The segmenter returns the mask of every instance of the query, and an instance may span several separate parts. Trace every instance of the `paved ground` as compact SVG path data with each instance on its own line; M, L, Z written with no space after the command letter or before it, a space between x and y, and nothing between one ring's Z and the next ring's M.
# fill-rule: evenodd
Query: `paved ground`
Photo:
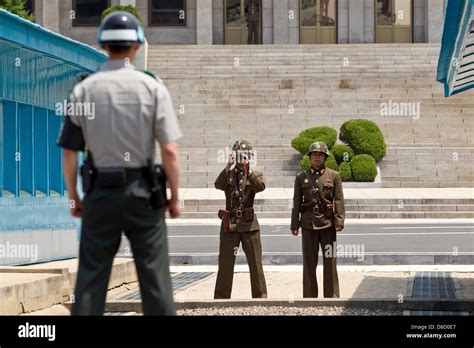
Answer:
M370 266L338 266L341 294L341 299L392 299L397 302L400 298L410 298L412 294L415 275L419 272L428 272L449 273L457 283L456 298L461 298L474 300L474 265L452 265L438 266L430 265ZM174 278L175 294L175 299L177 303L212 300L217 266L172 266L171 271ZM302 298L302 267L298 265L288 266L265 266L265 270L269 299L282 300L291 302ZM248 269L247 265L236 265L235 272L232 299L251 299ZM112 290L108 292L108 300L139 299L138 290L138 283L134 282ZM32 313L34 315L68 315L69 311L63 306L58 305ZM333 308L319 314L335 315L346 314L365 315L363 311L347 312L339 308ZM180 314L212 314L212 311L203 313L199 311L192 313L180 312ZM318 272L318 283L322 285L322 272ZM299 314L311 314L307 310ZM226 314L239 314L236 312L230 312ZM399 315L401 313L384 313ZM384 314L374 312L368 314ZM225 315L225 311L219 314ZM321 292L318 297L322 298ZM312 314L320 313L316 311Z
M384 222L378 224L367 220L359 221L352 220L347 222L345 230L338 234L338 247L348 251L340 253L338 257L354 257L363 258L363 254L418 255L428 254L451 255L455 253L462 254L474 254L474 222L469 220L455 220L450 222L433 220L412 222L406 221L402 223ZM169 222L168 230L170 251L171 255L184 255L188 254L201 255L217 255L219 242L219 220L211 221L207 220L200 223ZM283 223L281 218L272 223L267 220L261 221L261 228L262 246L264 254L301 255L301 234L297 237L292 236L289 231L289 223ZM127 240L124 236L121 252L125 254L130 248Z
M344 196L347 199L386 199L390 198L395 199L472 199L474 192L474 188L458 188L454 187L450 188L351 188L349 183L345 183ZM212 188L179 188L179 197L183 200L207 200L224 199L223 192ZM257 194L256 199L293 199L293 188L275 188L269 187L264 191Z

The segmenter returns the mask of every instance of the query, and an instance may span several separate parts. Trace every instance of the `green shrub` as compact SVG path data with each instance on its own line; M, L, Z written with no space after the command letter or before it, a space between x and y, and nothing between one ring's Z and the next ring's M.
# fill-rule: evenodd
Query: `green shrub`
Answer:
M339 174L340 172L341 180L344 182L351 181L352 177L352 173L351 166L349 162L342 162L339 166Z
M293 139L291 143L293 148L302 154L306 154L308 149L311 144L317 141L321 141L325 143L330 150L334 145L337 138L337 133L335 129L328 127L323 126L321 127L315 127L307 129L301 132L297 137Z
M347 145L335 144L331 150L338 164L340 164L343 162L350 162L353 157L354 157L354 153L352 149Z
M326 167L334 170L339 171L339 167L333 154L331 153L330 152L330 156L326 159L325 164Z
M143 26L143 22L140 14L134 6L130 5L125 5L127 6L121 5L116 5L118 6L113 6L106 9L102 12L101 17L102 19L109 14L116 11L125 11L130 13L136 17Z
M309 148L312 143L314 142L313 139L305 138L298 136L292 140L291 144L293 148L302 154L305 155Z
M331 153L330 152L330 156L326 159L325 164L326 167L337 171L339 170L339 168L333 154ZM308 156L304 155L300 162L300 168L303 170L309 169L311 166L311 162Z
M369 120L359 119L346 121L341 127L339 138L353 149L355 155L366 154L371 155L378 163L386 154L386 146L383 134L378 126L373 122Z
M351 160L350 165L354 181L361 182L373 182L377 175L377 171L375 159L371 156L366 154L357 155Z
M301 158L300 165L301 170L306 170L310 168L311 167L311 163L309 157L305 155Z
M36 21L35 20L35 16L33 12L32 14L26 7L26 0L2 0L4 1L0 1L0 8L4 9L7 11L32 22Z

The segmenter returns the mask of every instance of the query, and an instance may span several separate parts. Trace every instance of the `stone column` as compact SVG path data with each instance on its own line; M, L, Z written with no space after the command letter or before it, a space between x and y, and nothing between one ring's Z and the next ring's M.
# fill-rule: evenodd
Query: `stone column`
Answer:
M60 32L60 0L43 0L42 13L43 14L42 23L43 27L58 33Z
M213 9L212 0L198 0L196 4L196 43L199 45L212 45L213 41L213 36L212 17Z
M289 41L289 20L288 16L289 6L288 0L273 0L273 31L274 29L273 42L275 44L287 44Z
M443 0L426 0L425 5L425 38L427 43L440 43L441 41L442 33L444 25L444 17L445 5Z
M349 1L349 43L364 43L364 1Z

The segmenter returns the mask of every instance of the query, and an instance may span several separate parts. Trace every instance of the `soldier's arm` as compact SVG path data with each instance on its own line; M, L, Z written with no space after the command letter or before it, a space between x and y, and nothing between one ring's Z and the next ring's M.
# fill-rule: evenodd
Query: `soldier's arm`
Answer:
M335 222L336 226L344 226L345 214L344 200L342 182L341 178L339 173L335 176L334 183L334 194L335 216Z
M291 216L291 229L294 230L299 228L300 213L300 209L302 198L301 186L300 183L299 176L297 176L295 180L294 190L293 201L293 206Z
M252 171L249 175L249 181L253 189L256 193L261 192L265 190L265 178L263 174L263 173Z
M224 169L219 175L216 180L214 184L216 189L223 190L225 190L228 183L228 174L227 169Z

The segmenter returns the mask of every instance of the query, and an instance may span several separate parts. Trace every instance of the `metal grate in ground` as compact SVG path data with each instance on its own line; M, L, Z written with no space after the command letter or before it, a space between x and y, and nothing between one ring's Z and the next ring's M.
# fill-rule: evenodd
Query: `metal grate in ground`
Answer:
M454 282L450 272L441 272L431 271L429 272L416 272L414 279L413 291L412 296L415 299L456 299L456 291Z
M456 299L456 289L454 280L451 276L451 272L440 272L432 271L426 272L416 272L414 279L412 297L415 299ZM412 310L409 315L414 316L462 316L469 315L469 312L455 311L428 311Z
M182 273L178 273L172 276L172 283L173 291L175 292L179 290L183 289L195 283L203 280L215 273L209 272L184 272ZM141 299L140 290L138 289L117 298L119 300L137 300Z

